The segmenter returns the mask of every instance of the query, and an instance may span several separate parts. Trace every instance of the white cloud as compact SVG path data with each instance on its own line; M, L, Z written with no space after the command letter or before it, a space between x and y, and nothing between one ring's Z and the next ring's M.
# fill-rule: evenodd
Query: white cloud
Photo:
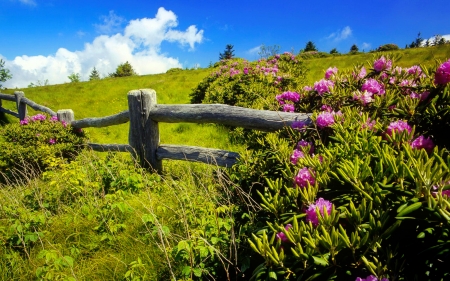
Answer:
M6 60L5 67L11 71L13 78L2 84L6 88L25 87L32 82L48 80L50 84L69 82L68 76L72 73L80 73L82 80L88 80L89 75L94 67L103 75L114 72L118 65L127 61L133 66L138 74L151 74L164 72L171 68L182 66L178 59L169 56L161 52L162 41L175 42L183 46L189 45L190 50L194 50L195 46L203 41L203 30L198 30L194 25L190 26L184 31L175 30L178 24L176 15L172 11L168 11L163 8L159 8L155 18L143 18L130 21L123 32L112 35L100 35L91 42L85 43L83 51L70 51L65 48L59 48L56 53L48 56L19 56L12 60Z
M258 54L259 51L260 53L261 47L262 46L257 46L247 51L248 54L250 55L254 55Z
M429 44L432 45L433 45L436 39L436 36L433 36L427 39L425 39L423 40L421 45L424 46L425 46L427 40L429 40ZM443 38L448 41L450 41L450 34L446 34L448 35L439 35Z
M33 0L19 0L20 3L31 6L35 6L38 4Z
M325 38L331 40L338 42L336 41L341 41L348 38L348 37L352 35L352 31L350 27L348 26L347 26L342 29L330 34L330 35Z
M370 49L371 45L370 43L363 42L361 48L366 51L368 51Z
M115 14L113 10L110 10L108 16L102 16L100 17L104 23L100 24L93 24L99 34L111 34L117 32L121 29L122 25L126 20L123 18Z

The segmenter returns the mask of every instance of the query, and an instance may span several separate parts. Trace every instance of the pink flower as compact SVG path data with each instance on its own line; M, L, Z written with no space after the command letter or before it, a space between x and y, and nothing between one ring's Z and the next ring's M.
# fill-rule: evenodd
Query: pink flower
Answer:
M309 205L307 210L306 211L306 220L307 222L311 222L314 226L318 226L319 222L316 210L318 209L321 215L323 216L324 214L324 207L329 216L330 212L331 213L332 206L331 202L322 198L319 198L316 202Z
M325 75L325 79L329 79L338 72L338 69L335 67L332 68L330 67L326 70Z
M314 152L314 147L312 143L310 142L308 142L302 139L302 140L298 142L297 147L297 149L301 150L303 146L304 147L310 147L309 155L310 154L311 156Z
M328 112L322 112L317 116L316 123L319 128L324 128L334 124L335 120L334 121L334 116L332 113Z
M52 116L50 120L51 121L58 121L58 117L56 116Z
M373 129L376 124L376 121L375 120L371 120L371 118L369 117L366 122L366 124L365 122L362 126L363 129L373 130L375 129Z
M243 71L243 72L246 76L248 73L248 69L246 66Z
M276 98L276 99L279 103L281 105L285 103L285 101L297 102L300 100L300 96L297 92L285 91L287 92L283 92L281 95L277 95Z
M381 58L375 61L373 67L375 71L380 72L384 70L388 70L391 69L392 65L392 61L391 60L387 60L383 55Z
M49 145L50 144L52 145L56 143L56 140L54 139L50 139L49 141Z
M444 85L450 82L450 59L446 62L445 62L442 64L440 66L436 71L435 76L435 81L434 79L435 84L442 85Z
M46 116L42 114L38 114L36 115L31 117L32 120L35 121L42 121L46 120Z
M363 105L367 105L369 103L374 101L373 97L372 99L373 94L367 91L365 91L362 93L361 94L358 90L356 93L354 93L353 99L355 100L359 100Z
M331 106L325 104L321 106L321 110L324 111L328 112L332 112L333 110L331 107Z
M304 167L305 168L300 169L297 175L294 179L294 181L295 185L302 188L307 187L308 187L308 182L310 185L314 185L315 184L315 180L314 173L311 173L308 168Z
M285 104L283 107L283 111L286 112L294 112L295 108L294 105L290 104Z
M314 90L317 91L320 96L321 96L325 93L330 92L334 86L334 82L330 80L322 79L319 81L314 83Z
M366 67L362 67L359 72L357 76L354 72L352 74L355 79L358 80L362 79L366 76L367 72L365 68Z
M376 276L372 275L369 276L364 279L363 279L359 277L357 277L355 281L378 281L378 278ZM383 278L379 281L390 281L386 278Z
M422 77L426 77L426 76L422 71L421 67L417 65L415 65L407 69L408 74L409 74L422 78Z
M372 78L368 79L367 79L362 86L361 89L362 92L366 91L371 93L374 94L382 95L386 93L385 92L384 85L380 83L376 80Z
M277 240L281 240L282 243L286 243L290 241L289 240L285 234L284 232L278 232L276 235ZM287 224L285 227L286 232L287 231L291 228L292 228L292 225L291 224Z
M314 89L310 86L304 86L303 89L305 91L311 91Z
M424 149L429 153L432 151L435 145L431 138L426 138L422 135L420 136L411 142L411 147L414 149Z
M29 122L28 119L25 119L20 121L20 125L28 125Z
M407 123L407 122L401 120L397 120L399 121L391 122L386 131L386 134L389 134L387 135L392 136L393 132L398 133L403 132L401 131L407 130L409 134L411 132L411 128Z
M301 150L295 149L290 157L290 160L292 164L296 165L298 161L299 158L303 158L304 156L303 152Z

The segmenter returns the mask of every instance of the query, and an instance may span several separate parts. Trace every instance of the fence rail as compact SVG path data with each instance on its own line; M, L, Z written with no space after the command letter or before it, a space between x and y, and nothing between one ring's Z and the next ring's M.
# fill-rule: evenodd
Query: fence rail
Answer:
M38 104L26 98L23 92L15 92L14 95L0 94L0 111L18 118L22 120L26 118L27 112L27 105L36 110L48 113L53 116L57 116L58 120L67 122L76 128L105 127L130 122L129 139L129 144L107 144L87 143L94 151L109 151L130 152L145 167L152 168L159 172L162 170L162 159L197 161L227 167L234 165L239 157L238 153L224 150L192 146L172 145L160 145L158 122L173 123L185 122L190 123L213 123L264 131L275 131L290 125L296 121L311 122L309 113L291 113L263 110L258 110L219 104L197 104L161 105L157 104L155 91L151 89L143 89L141 90L133 90L128 93L128 110L109 116L98 118L87 118L75 120L73 111L69 109L58 110L56 113L49 108ZM2 100L16 102L17 113L2 107Z

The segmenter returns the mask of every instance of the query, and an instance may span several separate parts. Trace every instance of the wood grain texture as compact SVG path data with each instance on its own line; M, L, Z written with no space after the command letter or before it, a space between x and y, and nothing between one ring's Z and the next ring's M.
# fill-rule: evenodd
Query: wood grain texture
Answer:
M97 117L91 118L86 118L78 120L72 122L71 125L76 128L98 127L105 127L109 126L122 124L128 122L130 119L129 114L129 110L126 110L114 115L104 117L96 118Z
M56 116L58 114L46 106L40 105L29 99L24 97L25 98L22 98L21 102L24 103L34 109L34 110L43 112L47 113L52 116Z

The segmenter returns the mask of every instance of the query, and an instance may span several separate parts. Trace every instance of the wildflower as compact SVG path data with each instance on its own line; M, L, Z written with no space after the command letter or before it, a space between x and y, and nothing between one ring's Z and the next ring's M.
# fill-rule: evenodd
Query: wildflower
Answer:
M294 121L293 123L292 121L291 128L292 128L296 130L303 130L307 129L305 127L307 126L306 122L300 121Z
M333 111L331 107L331 106L325 104L321 106L321 109L322 111L331 112Z
M380 72L384 70L388 70L391 69L392 65L392 61L391 60L387 60L383 55L381 58L375 61L373 67L375 71Z
M354 93L353 99L356 100L360 100L363 105L367 105L369 103L374 101L374 99L372 97L373 95L374 94L367 91L365 91L362 93L358 91Z
M311 91L314 89L310 86L304 86L303 89L305 91Z
M243 72L246 76L248 73L248 69L246 66L243 71Z
M359 277L357 277L355 281L378 281L378 278L376 276L372 275L369 276L363 279ZM381 281L390 281L386 278L382 278L382 279L379 280Z
M426 76L422 71L421 67L417 65L415 65L407 69L408 74L409 74L422 78L422 77L426 77Z
M276 236L276 238L282 242L283 243L289 242L289 241L287 237L284 232L278 232ZM292 228L292 225L291 224L287 224L285 227L286 232L287 231L291 228Z
M32 120L35 121L42 121L46 120L46 116L42 114L38 114L36 115L31 117Z
M407 122L401 120L397 120L399 121L391 122L386 131L386 134L390 135L388 136L392 136L392 135L395 130L395 133L399 133L405 130L407 130L409 134L411 132L411 128L407 123Z
M384 85L379 83L378 81L372 78L368 79L367 79L362 86L361 89L362 92L366 91L371 93L374 94L382 95L386 93L385 92Z
M328 112L322 112L317 116L316 123L319 128L324 128L334 124L335 120L334 121L334 116L332 113Z
M421 93L411 92L410 97L413 98L417 98L421 100L422 101L426 100L428 96L431 93L428 91L426 91Z
M321 215L323 216L324 214L324 207L328 214L328 216L331 212L332 207L332 203L329 201L322 198L319 198L316 202L309 205L307 210L306 211L306 220L307 222L311 222L314 226L318 226L319 222L316 210L318 209Z
M314 147L312 143L310 142L308 142L302 139L302 140L298 142L297 147L297 149L301 150L303 146L304 147L308 147L309 145L310 149L309 154L311 154L311 156L314 152Z
M51 121L58 121L58 117L56 116L52 116L50 120Z
M56 140L52 138L52 139L49 140L49 144L53 145L54 144L56 143Z
M362 67L359 72L357 76L353 71L353 78L355 78L357 80L363 79L366 76L367 72L365 68L366 67Z
M25 119L20 121L20 125L28 125L29 122L28 119Z
M445 62L439 66L440 67L436 70L435 77L435 81L434 79L435 84L442 85L444 85L450 82L450 60L446 61L448 62Z
M295 108L294 105L290 104L285 104L283 107L283 111L286 112L294 112Z
M411 147L414 149L424 149L429 153L432 151L435 145L431 138L426 138L422 135L420 136L411 142Z
M325 79L330 79L331 77L332 76L336 74L338 70L336 67L331 68L330 66L326 71L325 74Z
M279 103L281 105L285 103L285 101L297 102L300 100L300 96L298 93L294 92L286 91L287 92L283 92L281 95L277 95L276 98L276 99Z
M308 186L308 182L310 185L314 185L315 184L315 180L314 173L311 173L308 168L304 167L305 168L300 169L297 175L294 179L296 185L299 187L303 188Z
M323 79L322 79L319 81L314 83L314 90L317 91L320 96L321 96L325 93L330 92L331 90L334 86L334 82L329 80Z
M303 158L304 156L303 152L300 150L299 149L295 149L290 157L290 160L292 164L296 165L298 161L299 158Z

